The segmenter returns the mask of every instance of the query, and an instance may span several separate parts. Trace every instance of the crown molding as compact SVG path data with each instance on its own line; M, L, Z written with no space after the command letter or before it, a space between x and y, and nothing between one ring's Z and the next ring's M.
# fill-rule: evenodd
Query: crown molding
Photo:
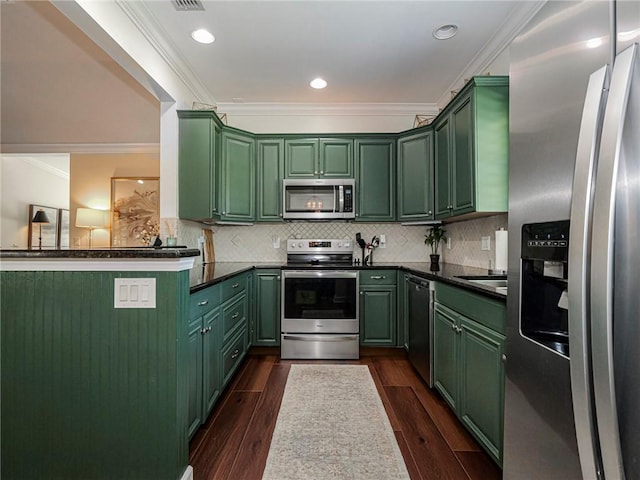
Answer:
M437 105L432 103L328 103L321 104L310 103L254 103L217 103L219 114L251 116L253 115L288 116L380 116L434 115L439 112Z
M64 170L56 167L46 162L35 157L31 154L18 154L10 156L13 158L18 159L22 162L30 165L43 171L66 180L70 180L70 174L69 170ZM68 160L70 155L66 154L55 154L55 156L64 156Z
M468 79L474 76L483 74L491 64L511 43L516 37L522 29L547 2L547 0L534 0L522 2L518 5L515 10L503 23L479 51L478 55L475 56L441 96L438 100L437 104L443 107L451 100L451 91L458 90L465 84L464 79Z
M215 102L214 96L202 82L197 77L186 63L182 61L177 49L175 45L170 41L168 36L157 20L144 4L143 2L133 2L125 0L116 0L116 3L139 31L194 96L194 101L200 101L208 103Z
M160 150L160 143L123 143L119 144L103 143L89 143L87 144L4 144L0 145L0 152L7 153L41 154L52 153L87 154L106 154L110 153L121 154L140 153L159 154Z

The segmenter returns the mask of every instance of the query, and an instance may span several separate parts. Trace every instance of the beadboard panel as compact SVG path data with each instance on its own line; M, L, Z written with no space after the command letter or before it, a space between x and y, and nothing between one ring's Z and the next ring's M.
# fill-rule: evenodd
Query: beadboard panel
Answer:
M186 355L186 322L178 321L187 317L188 271L121 274L119 272L1 272L2 320L1 328L2 394L1 416L2 478L129 479L151 478L174 480L181 477L187 465L188 446L186 438L186 379L183 374ZM156 277L157 309L113 309L115 277Z

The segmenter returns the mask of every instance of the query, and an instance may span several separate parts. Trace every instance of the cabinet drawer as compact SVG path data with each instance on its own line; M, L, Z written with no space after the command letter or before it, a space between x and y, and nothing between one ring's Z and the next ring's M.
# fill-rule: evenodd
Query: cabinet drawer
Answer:
M224 302L228 300L241 292L246 291L247 285L247 277L244 273L233 277L225 281L221 285L221 301Z
M396 276L397 270L393 269L386 269L382 270L360 270L360 285L396 285Z
M239 363L243 358L247 348L248 338L247 329L243 328L239 333L240 334L228 344L222 351L222 371L223 385L226 385L229 380L233 375Z
M436 285L436 299L438 303L442 304L479 323L502 334L506 333L506 307L504 302L490 298L459 288L438 282Z
M189 321L190 321L203 315L219 305L220 301L220 297L219 296L220 292L218 284L196 292L190 295L189 302Z
M243 295L232 301L229 304L224 306L223 311L223 342L226 342L233 334L241 323L246 323L247 301L246 295Z

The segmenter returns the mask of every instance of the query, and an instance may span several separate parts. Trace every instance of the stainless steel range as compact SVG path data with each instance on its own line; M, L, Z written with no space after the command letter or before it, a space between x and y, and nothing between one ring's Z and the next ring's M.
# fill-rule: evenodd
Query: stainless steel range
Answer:
M358 299L359 283L357 270L350 269L353 261L353 242L349 240L289 239L287 243L287 268L283 271L282 280L281 357L285 359L357 359L359 355L359 303Z

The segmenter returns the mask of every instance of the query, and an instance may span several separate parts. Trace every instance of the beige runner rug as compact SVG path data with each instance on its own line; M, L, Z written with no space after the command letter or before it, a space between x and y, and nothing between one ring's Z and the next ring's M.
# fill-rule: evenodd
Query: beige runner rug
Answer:
M287 381L262 480L318 480L333 479L374 480L410 479L394 434L367 365L292 365Z

